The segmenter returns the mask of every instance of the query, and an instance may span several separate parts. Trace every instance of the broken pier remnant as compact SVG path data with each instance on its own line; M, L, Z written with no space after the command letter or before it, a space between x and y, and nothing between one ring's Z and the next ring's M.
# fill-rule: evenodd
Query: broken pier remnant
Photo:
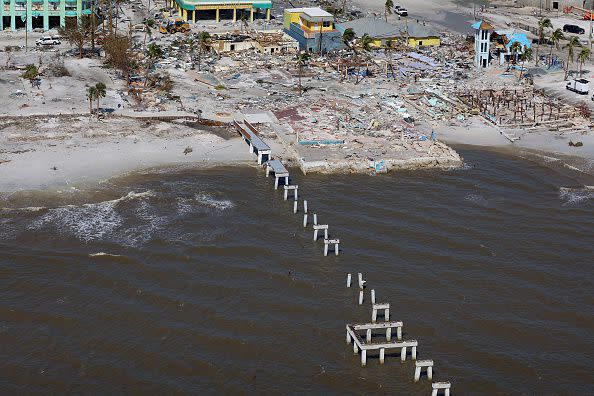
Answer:
M368 350L379 350L380 356L380 363L384 363L385 349L401 349L401 361L405 362L407 353L407 348L411 347L411 355L413 360L416 360L417 350L418 344L417 340L397 341L386 341L372 342L372 329L383 329L395 327L402 327L402 322L384 322L386 323L350 324L346 324L346 339L347 343L353 342L353 351L356 355L360 349L361 353L361 365L366 367L367 353ZM366 340L363 340L358 331L366 331Z

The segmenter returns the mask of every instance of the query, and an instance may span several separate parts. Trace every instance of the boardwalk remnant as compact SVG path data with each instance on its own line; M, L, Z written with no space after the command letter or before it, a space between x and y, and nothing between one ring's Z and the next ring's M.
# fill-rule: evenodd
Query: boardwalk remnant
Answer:
M320 230L324 230L324 239L328 239L328 225L317 225L314 219L313 231L314 229L313 240L316 241L317 241L318 237L318 231Z
M298 185L285 185L284 188L284 200L286 201L288 198L288 191L290 190L294 191L294 200L297 201L298 199Z
M377 319L377 316L378 310L384 310L384 315L385 321L389 321L390 313L390 304L388 303L372 303L372 322L375 323Z
M266 162L266 176L268 177L270 174L270 172L273 172L275 177L275 189L278 189L280 179L284 177L284 185L289 186L289 173L280 160L269 160L271 161Z

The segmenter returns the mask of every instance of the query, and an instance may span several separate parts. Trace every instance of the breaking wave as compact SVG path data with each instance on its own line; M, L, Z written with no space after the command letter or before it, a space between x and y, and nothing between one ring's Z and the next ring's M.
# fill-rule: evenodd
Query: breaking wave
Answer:
M117 205L123 202L155 196L151 190L142 193L131 192L117 199L95 203L78 205L69 205L61 207L49 209L45 214L30 225L28 229L37 230L50 226L55 228L60 233L66 232L71 233L81 240L86 242L104 239L115 231L123 222L123 218L116 210Z

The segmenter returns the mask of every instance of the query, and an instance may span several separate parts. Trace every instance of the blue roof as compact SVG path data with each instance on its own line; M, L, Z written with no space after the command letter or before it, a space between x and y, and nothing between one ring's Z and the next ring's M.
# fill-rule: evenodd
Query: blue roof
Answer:
M478 29L476 30L480 29L480 25L481 25L483 21L481 20L479 21L478 21L472 24L471 27L474 29Z
M526 37L528 36L524 33L511 33L513 34L507 36L508 40L509 40L507 44L506 45L506 49L509 49L515 42L519 42L523 47L527 48L531 48L531 41Z

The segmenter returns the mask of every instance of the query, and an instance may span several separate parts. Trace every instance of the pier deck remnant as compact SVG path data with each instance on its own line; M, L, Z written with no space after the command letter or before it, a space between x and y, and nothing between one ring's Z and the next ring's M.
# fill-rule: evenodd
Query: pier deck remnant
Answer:
M234 121L234 124L237 130L245 141L249 144L250 153L255 153L258 157L258 164L260 165L269 160L271 155L271 149L257 134L257 129L247 121L237 122L239 121Z
M273 159L275 160L270 160L266 162L266 176L268 177L270 174L270 172L273 172L275 177L275 189L278 189L279 183L279 178L284 178L284 185L287 186L289 185L289 173L280 160Z

